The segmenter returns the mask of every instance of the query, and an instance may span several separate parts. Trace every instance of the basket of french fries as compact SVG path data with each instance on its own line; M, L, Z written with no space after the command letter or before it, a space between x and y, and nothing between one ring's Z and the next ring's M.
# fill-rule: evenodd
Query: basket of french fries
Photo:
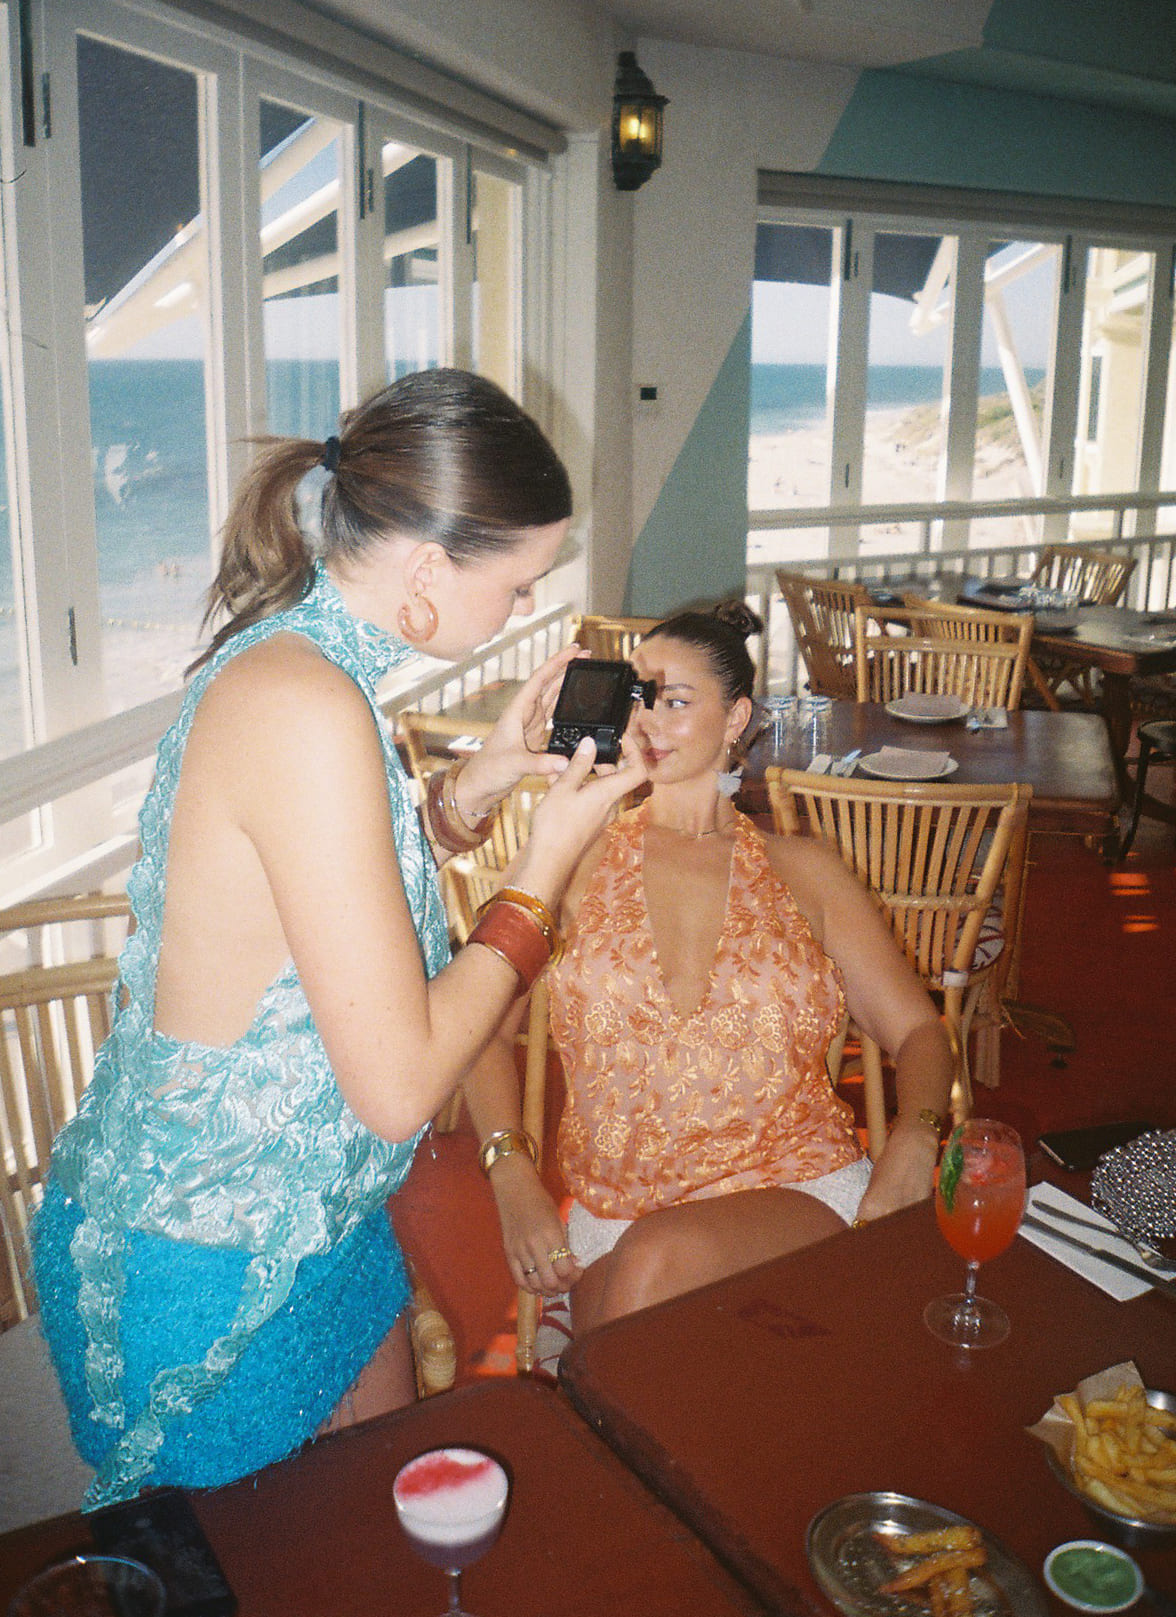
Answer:
M1128 1361L1085 1379L1072 1392L1059 1395L1043 1419L1028 1430L1046 1444L1047 1458L1056 1476L1082 1503L1106 1536L1131 1548L1176 1543L1176 1395L1145 1387L1135 1365Z

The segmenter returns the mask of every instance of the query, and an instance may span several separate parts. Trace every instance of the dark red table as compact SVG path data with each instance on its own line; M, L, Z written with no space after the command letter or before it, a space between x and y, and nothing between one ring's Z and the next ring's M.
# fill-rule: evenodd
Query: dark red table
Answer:
M990 1531L1038 1577L1046 1552L1062 1540L1096 1535L1084 1508L1051 1477L1041 1445L1025 1433L1060 1393L1098 1369L1134 1357L1146 1382L1176 1390L1176 1305L1151 1293L1128 1304L1115 1301L1023 1240L981 1271L980 1289L1008 1309L1014 1328L1005 1344L969 1356L931 1337L921 1318L930 1297L960 1287L963 1265L939 1235L929 1202L607 1326L574 1343L563 1361L562 1379L575 1405L626 1462L777 1612L825 1615L833 1610L814 1582L805 1554L805 1528L822 1509L847 1494L888 1489L961 1512ZM1176 1550L1137 1552L1152 1584L1176 1594ZM1066 1611L1040 1585L1049 1610Z
M537 1384L509 1379L483 1382L317 1442L294 1458L220 1491L192 1495L199 1518L239 1600L240 1617L436 1617L446 1605L446 1579L416 1556L399 1530L392 1501L392 1484L399 1466L426 1447L470 1443L499 1455L512 1475L512 1499L499 1543L463 1576L463 1600L478 1617L629 1617L683 1617L684 1613L739 1617L762 1611L678 1520L635 1479L556 1392ZM0 1537L0 1612L22 1581L50 1560L91 1545L83 1516L71 1515Z

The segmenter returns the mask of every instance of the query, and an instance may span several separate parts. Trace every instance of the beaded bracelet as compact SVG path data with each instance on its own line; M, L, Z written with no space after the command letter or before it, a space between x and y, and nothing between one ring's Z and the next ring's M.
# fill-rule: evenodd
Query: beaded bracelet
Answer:
M488 1178L491 1168L502 1158L520 1151L526 1152L534 1165L538 1166L538 1149L534 1139L527 1130L506 1129L492 1133L483 1143L479 1151L478 1162L481 1170Z
M494 903L508 903L532 916L541 928L550 952L550 964L556 964L563 957L564 941L559 931L557 920L548 906L534 894L517 887L507 886L500 889L480 906L477 913L480 917Z
M479 846L486 840L494 819L493 811L482 818L471 828L465 822L457 805L455 794L456 779L464 764L459 762L444 770L437 770L429 778L426 790L426 804L428 817L436 843L450 853L467 852Z
M509 903L493 902L484 909L466 943L479 943L504 960L518 975L523 993L529 991L552 957L551 945L539 923L528 911Z

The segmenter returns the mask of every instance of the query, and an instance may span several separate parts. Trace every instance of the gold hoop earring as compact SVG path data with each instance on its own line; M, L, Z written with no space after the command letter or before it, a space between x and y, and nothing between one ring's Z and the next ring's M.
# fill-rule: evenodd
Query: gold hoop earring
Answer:
M398 628L403 639L419 645L425 644L433 638L437 631L439 624L438 614L432 602L425 595L421 594L414 598L413 607L419 607L424 618L424 629L418 628L409 604L404 604L398 609L397 620Z

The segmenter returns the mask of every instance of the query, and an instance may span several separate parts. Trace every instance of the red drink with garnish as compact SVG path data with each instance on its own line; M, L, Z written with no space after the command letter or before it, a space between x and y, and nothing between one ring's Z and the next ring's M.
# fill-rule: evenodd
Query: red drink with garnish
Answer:
M979 1264L1004 1252L1014 1239L1022 1217L1026 1186L1024 1155L1018 1134L1006 1125L986 1119L972 1119L955 1130L942 1158L934 1203L938 1225L947 1242L968 1262L965 1292L935 1299L925 1310L924 1319L932 1333L957 1346L971 1348L993 1345L1004 1339L1010 1328L1007 1315L996 1303L976 1295L976 1281Z
M948 1210L941 1192L937 1190L935 1205L939 1228L948 1242L965 1260L979 1264L1001 1254L1011 1245L1021 1222L1025 1191L1025 1167L1019 1141L1015 1145L999 1140L964 1143L964 1168L956 1187L952 1208Z
M506 1510L510 1483L502 1466L489 1455L470 1448L445 1448L425 1452L400 1470L394 1484L394 1501L402 1529L422 1558L446 1572L450 1579L450 1603L446 1617L464 1617L460 1601L460 1573L489 1549L497 1538Z

